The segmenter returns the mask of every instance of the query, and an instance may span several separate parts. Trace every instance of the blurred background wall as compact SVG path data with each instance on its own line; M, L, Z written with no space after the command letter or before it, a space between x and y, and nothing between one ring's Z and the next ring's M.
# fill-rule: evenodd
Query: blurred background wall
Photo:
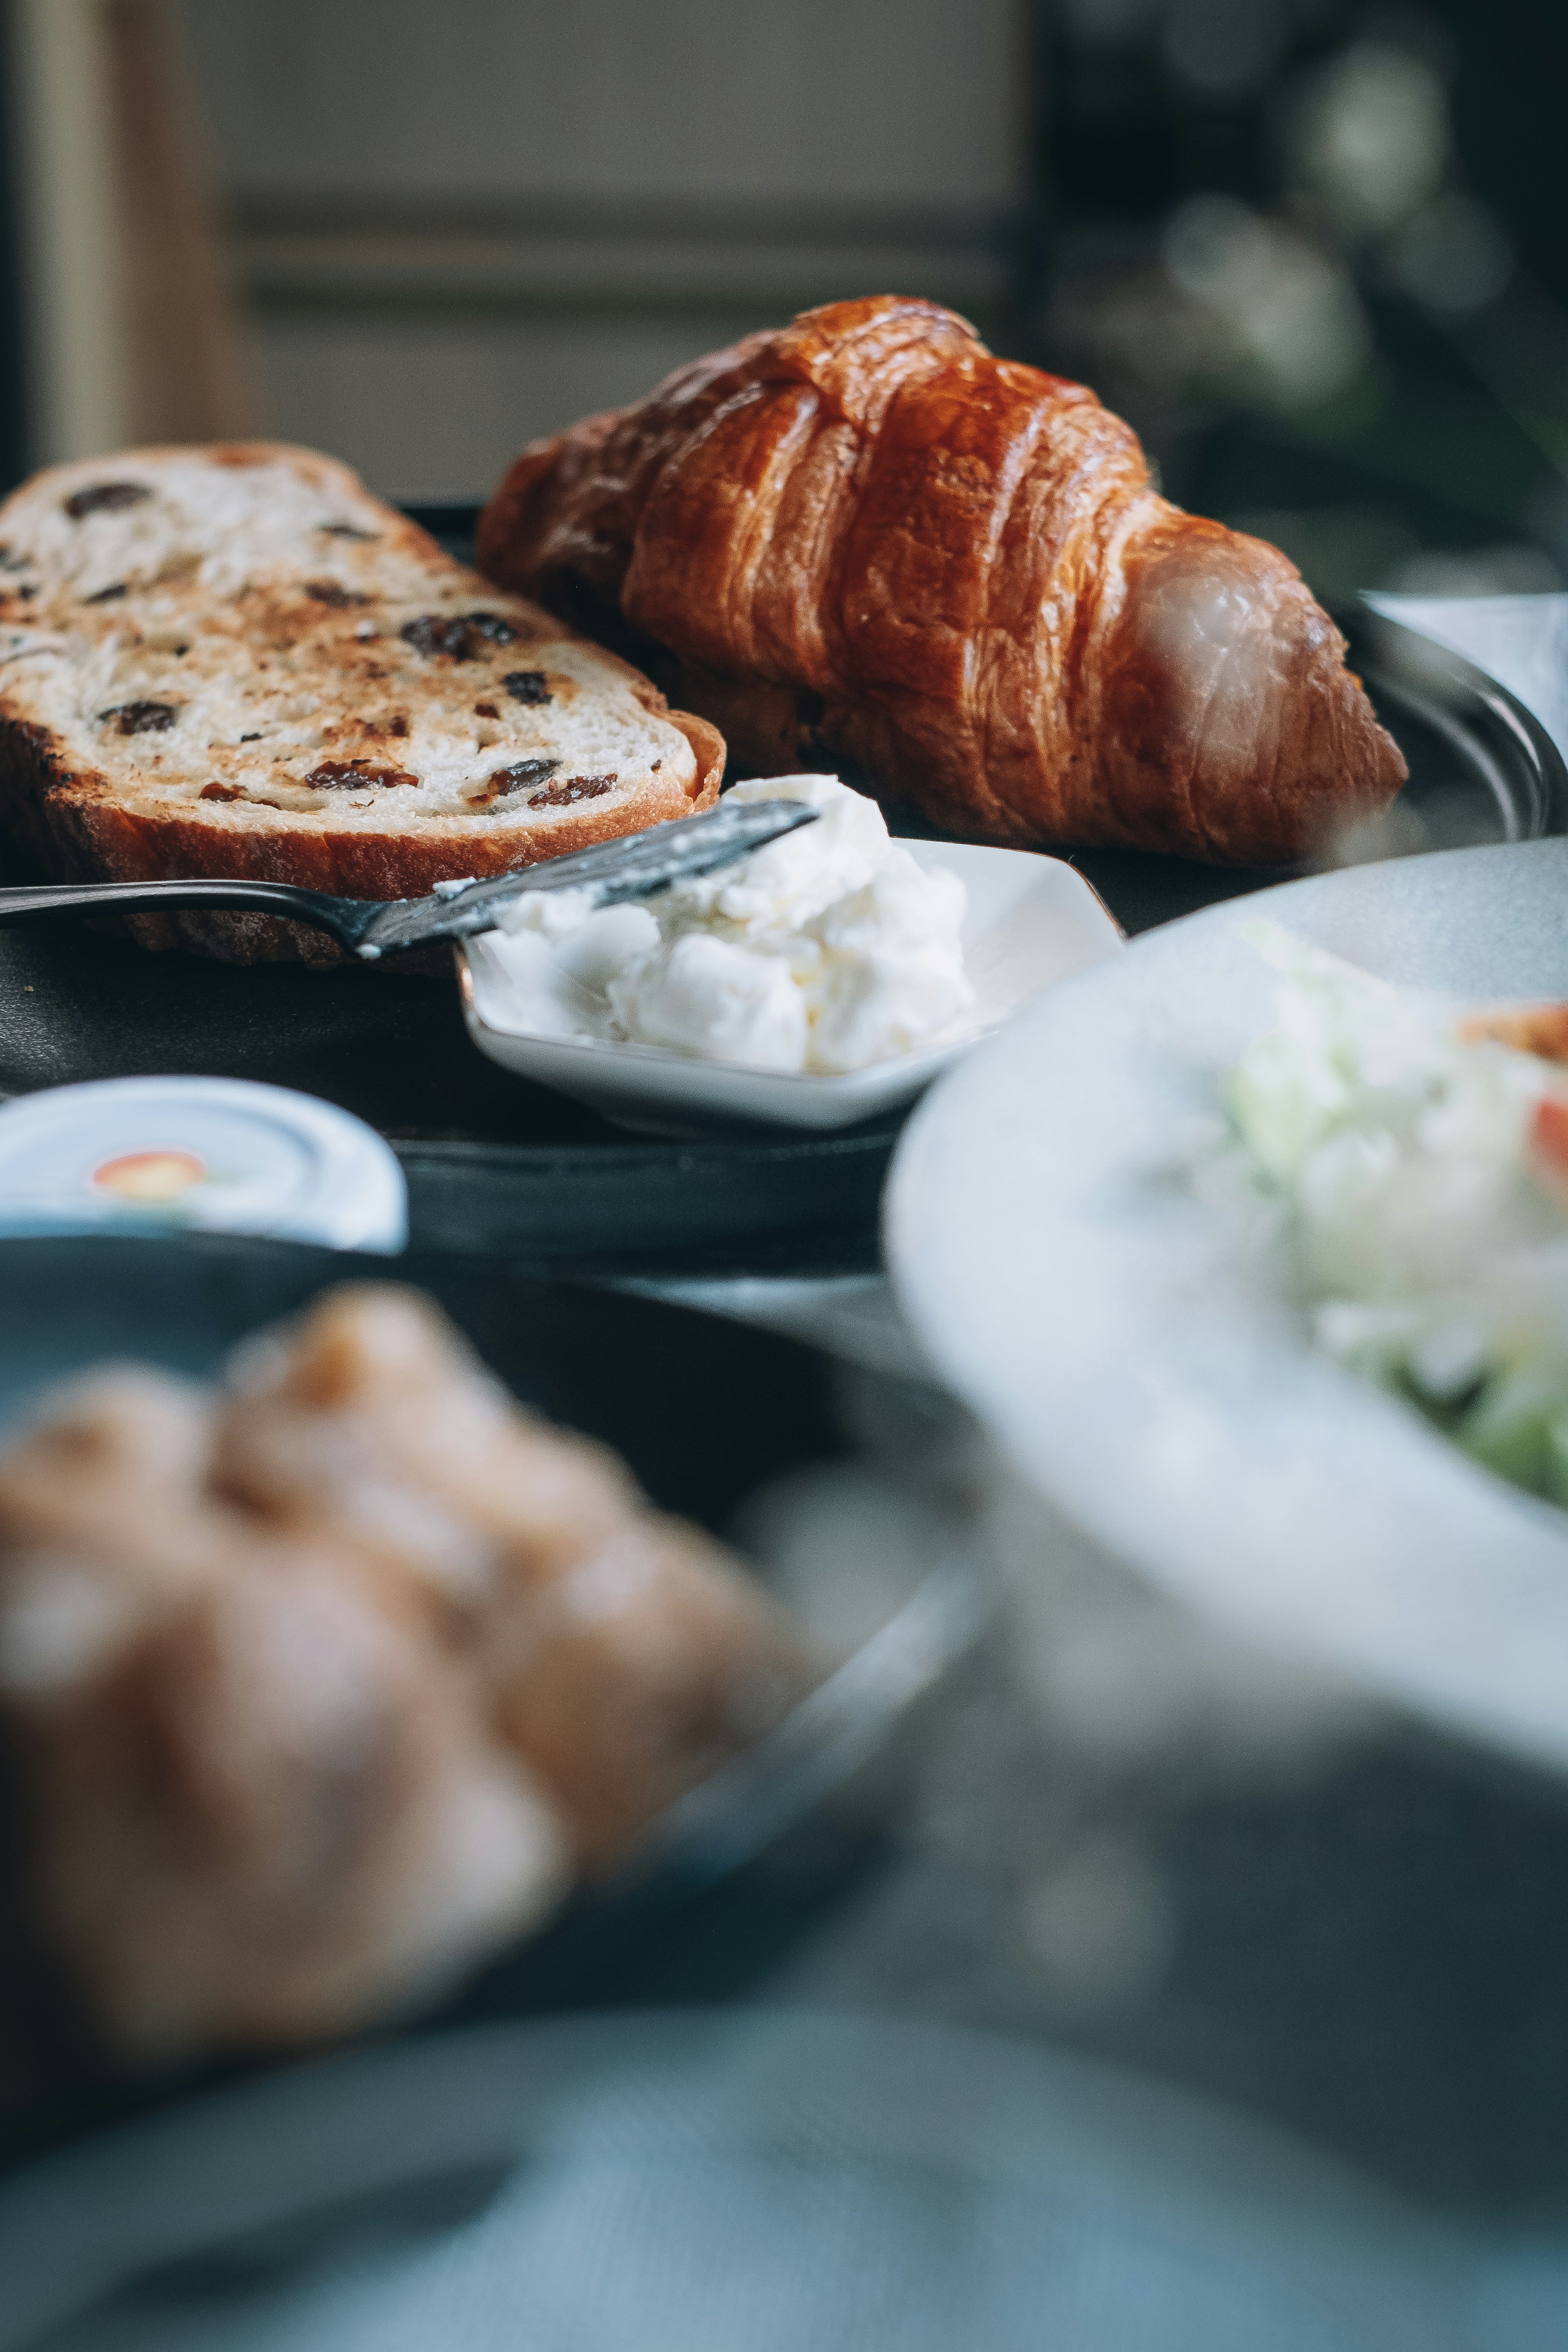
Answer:
M1087 379L1138 425L1173 497L1279 540L1325 594L1369 584L1463 590L1556 587L1568 574L1568 10L1529 0L9 0L5 58L11 218L0 283L14 330L0 399L0 457L12 478L41 458L124 438L267 429L336 450L394 494L482 494L522 440L639 394L682 359L817 300L888 289L933 294L967 311L998 349Z
M183 12L209 101L267 383L283 429L338 448L378 482L423 489L486 487L520 442L590 410L635 398L684 358L836 293L916 285L993 314L1005 289L1004 233L1026 166L1020 108L1027 84L1012 0L786 0L754 9L726 0L192 0Z

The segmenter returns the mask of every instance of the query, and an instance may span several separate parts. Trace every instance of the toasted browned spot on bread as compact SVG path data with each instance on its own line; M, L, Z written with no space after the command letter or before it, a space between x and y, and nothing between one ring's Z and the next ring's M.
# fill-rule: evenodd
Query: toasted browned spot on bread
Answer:
M386 738L405 739L409 733L408 722L401 714L391 718L354 715L334 718L323 725L320 731L324 744L348 736L377 742Z
M305 594L315 602L329 607L362 606L370 600L364 595L348 591L335 581L306 583Z

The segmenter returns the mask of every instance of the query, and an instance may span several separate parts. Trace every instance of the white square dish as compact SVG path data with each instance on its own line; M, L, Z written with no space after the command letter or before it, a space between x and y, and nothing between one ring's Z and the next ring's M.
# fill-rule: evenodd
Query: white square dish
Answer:
M467 940L457 953L465 1019L476 1045L501 1066L580 1100L622 1126L669 1135L759 1123L823 1131L849 1126L911 1101L958 1056L1044 989L1113 954L1124 944L1120 927L1082 877L1060 858L972 845L903 843L925 871L950 870L964 883L969 902L962 933L966 963L978 1000L971 1024L930 1048L841 1075L784 1073L707 1059L593 1034L597 1007L579 990L580 1018L571 1012L571 992L537 984L540 966L536 944L489 932Z

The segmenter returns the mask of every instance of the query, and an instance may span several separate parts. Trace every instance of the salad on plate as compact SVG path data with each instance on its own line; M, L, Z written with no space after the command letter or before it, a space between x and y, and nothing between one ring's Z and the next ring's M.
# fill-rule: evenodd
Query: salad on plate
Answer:
M1396 986L1261 922L1246 936L1281 977L1277 1020L1226 1074L1224 1132L1207 1139L1193 1161L1197 1189L1242 1219L1255 1245L1285 1265L1317 1345L1346 1367L1405 1396L1478 1462L1525 1490L1568 1508L1568 1003L1468 1013L1438 996Z

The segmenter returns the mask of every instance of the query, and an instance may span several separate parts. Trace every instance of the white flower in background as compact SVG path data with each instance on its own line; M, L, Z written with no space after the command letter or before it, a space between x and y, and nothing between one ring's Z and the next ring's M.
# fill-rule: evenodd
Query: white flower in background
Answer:
M1386 234L1414 215L1440 186L1449 151L1448 108L1443 80L1431 64L1404 49L1372 40L1355 43L1302 84L1290 121L1286 142L1292 185L1339 230L1351 236Z
M1371 341L1358 298L1346 270L1288 222L1260 215L1231 196L1208 194L1192 198L1170 216L1161 240L1166 278L1197 309L1203 322L1199 372L1214 387L1284 407L1312 407L1346 388L1371 357Z

